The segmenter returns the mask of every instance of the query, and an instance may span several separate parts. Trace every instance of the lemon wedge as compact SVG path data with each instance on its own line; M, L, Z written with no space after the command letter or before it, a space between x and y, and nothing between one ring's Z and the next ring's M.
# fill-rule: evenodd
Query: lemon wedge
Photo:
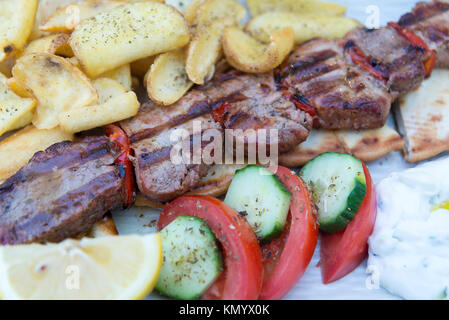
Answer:
M73 240L66 240L58 244L36 244L9 246L0 247L0 296L5 299L140 299L146 297L153 289L157 281L162 261L162 248L159 233L142 236L134 235L97 238L93 239L84 238L79 241Z

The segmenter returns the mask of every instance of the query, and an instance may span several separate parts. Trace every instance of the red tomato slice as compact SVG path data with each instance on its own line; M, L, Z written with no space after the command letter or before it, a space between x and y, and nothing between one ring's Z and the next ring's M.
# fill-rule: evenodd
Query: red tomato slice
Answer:
M263 277L263 268L261 258L261 250L255 235L247 221L243 218L233 209L218 199L207 196L184 196L177 199L165 206L160 216L158 223L158 230L162 229L180 215L188 215L197 217L203 219L209 226L222 246L225 265L225 270L221 276L201 298L205 299L236 300L254 300L258 298L261 290Z
M284 184L292 194L290 206L290 212L285 229L281 237L270 242L262 247L262 257L265 270L262 290L259 299L268 300L274 300L283 298L303 275L312 258L317 243L318 235L318 227L307 187L300 177L287 168L279 166L276 175Z
M377 206L376 195L373 183L367 167L363 164L367 187L367 193L355 217L342 232L331 234L322 233L320 244L320 264L323 284L327 284L337 280L343 277L355 269L366 257L368 250L368 246L367 241L373 230L377 213Z

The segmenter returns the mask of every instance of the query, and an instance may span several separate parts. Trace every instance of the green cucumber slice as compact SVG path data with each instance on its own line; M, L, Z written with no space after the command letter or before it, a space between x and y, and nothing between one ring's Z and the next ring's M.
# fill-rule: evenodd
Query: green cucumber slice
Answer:
M360 160L348 154L331 152L319 155L306 164L299 173L301 177L307 184L313 199L318 208L318 217L320 229L328 233L334 233L343 230L355 216L366 194L366 183L365 176L362 164Z
M216 239L213 233L205 222L197 217L185 216L180 216L159 232L162 239L163 261L156 288L160 293L173 298L186 300L199 298L219 276L223 270L223 262L220 250L217 245Z
M271 172L267 169L263 167L255 165L250 165L237 171L227 192L224 202L233 208L246 218L260 241L264 243L280 236L284 229L290 205L291 194L282 182Z

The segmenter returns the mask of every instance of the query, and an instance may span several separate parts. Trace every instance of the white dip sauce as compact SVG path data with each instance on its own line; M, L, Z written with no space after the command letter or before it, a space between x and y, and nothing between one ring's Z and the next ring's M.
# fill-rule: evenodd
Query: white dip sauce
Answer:
M448 299L449 293L449 213L447 201L449 200L449 157L444 159L427 163L421 166L391 175L376 186L378 205L378 214L374 230L369 240L369 257L368 264L379 277L379 284L384 288L394 294L407 299Z

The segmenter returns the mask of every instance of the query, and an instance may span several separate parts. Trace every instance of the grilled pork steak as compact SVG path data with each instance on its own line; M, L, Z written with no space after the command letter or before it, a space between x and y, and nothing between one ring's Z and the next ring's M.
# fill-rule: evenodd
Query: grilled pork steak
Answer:
M63 142L53 145L43 152L36 153L27 165L0 186L0 244L4 245L45 241L56 242L75 236L86 231L95 223L101 219L106 212L118 207L123 203L125 194L121 174L114 164L114 157L109 139L105 137L89 137L78 143Z

